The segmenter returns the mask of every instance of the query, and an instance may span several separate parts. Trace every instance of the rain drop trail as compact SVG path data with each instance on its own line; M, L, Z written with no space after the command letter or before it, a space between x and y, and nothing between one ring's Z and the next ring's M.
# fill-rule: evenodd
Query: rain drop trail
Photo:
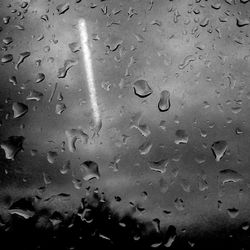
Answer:
M98 135L98 133L101 127L101 123L100 112L98 107L96 90L95 85L92 63L91 54L88 44L88 35L86 23L84 19L80 19L78 23L78 28L79 28L81 44L83 59L84 59L86 75L88 86L90 98L91 105L93 110L94 125L97 131L95 131Z

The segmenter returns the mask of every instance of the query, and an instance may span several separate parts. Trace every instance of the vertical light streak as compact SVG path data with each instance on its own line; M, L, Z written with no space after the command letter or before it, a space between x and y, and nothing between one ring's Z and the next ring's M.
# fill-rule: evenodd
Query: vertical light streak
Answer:
M82 50L82 54L85 66L86 78L88 85L88 90L89 92L91 105L93 112L94 125L98 127L100 126L101 122L100 114L97 101L97 97L94 78L92 62L91 54L88 43L88 33L87 29L86 22L84 19L80 19L78 23L78 26L80 34L81 46ZM100 128L96 128L99 129L100 131Z

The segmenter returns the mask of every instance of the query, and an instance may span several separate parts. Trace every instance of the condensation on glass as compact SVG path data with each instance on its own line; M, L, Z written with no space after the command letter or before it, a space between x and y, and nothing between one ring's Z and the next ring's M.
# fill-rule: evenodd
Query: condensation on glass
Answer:
M249 195L250 189L249 150L250 64L250 1L245 0L44 0L2 0L0 4L0 165L0 233L6 240L23 235L22 223L37 243L27 243L27 249L58 249L79 249L84 242L108 247L121 246L135 246L143 248L204 249L208 246L214 248L227 244L235 249L246 249L249 245ZM53 232L53 236L47 236L46 231Z

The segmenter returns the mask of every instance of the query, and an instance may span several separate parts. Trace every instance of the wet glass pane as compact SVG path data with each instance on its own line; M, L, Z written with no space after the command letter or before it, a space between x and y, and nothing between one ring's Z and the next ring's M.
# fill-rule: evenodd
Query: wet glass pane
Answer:
M250 249L249 210L250 176L248 151L250 144L249 128L250 82L250 1L246 0L64 0L1 0L0 5L0 169L0 229L1 243L4 249L13 249L16 245L21 249L93 249L98 246L107 249L135 248L140 249L217 249L221 248Z

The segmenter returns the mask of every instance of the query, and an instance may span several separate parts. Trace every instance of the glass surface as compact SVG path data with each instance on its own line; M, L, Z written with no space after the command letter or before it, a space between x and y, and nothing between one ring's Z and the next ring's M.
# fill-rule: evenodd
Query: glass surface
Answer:
M1 0L0 5L0 165L0 235L7 250L19 243L19 249L78 249L100 247L107 249L119 249L123 247L135 247L141 249L215 249L219 248L250 249L249 206L250 180L249 157L250 59L250 1L245 0L49 0Z

